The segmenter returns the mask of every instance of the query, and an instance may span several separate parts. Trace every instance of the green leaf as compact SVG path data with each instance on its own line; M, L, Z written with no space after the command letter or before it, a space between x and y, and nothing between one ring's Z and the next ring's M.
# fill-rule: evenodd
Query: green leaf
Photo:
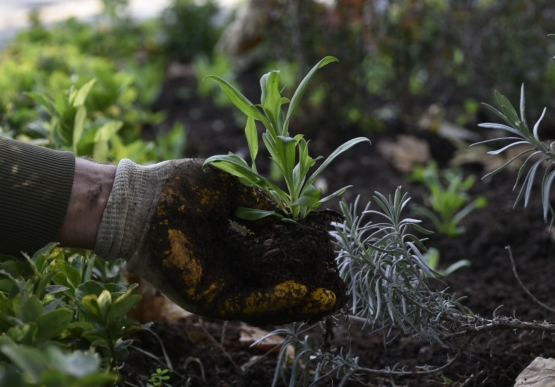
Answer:
M12 327L6 332L8 336L16 342L22 344L34 344L35 342L36 335L38 328L36 323L28 323L23 325L19 325Z
M81 337L84 332L95 329L93 324L89 322L83 321L78 321L71 323L65 328L70 332L72 336L77 337Z
M266 114L270 119L276 134L284 135L278 132L278 120L281 103L281 96L279 88L280 82L280 75L279 71L272 71L263 76L260 81L262 91L261 102Z
M80 141L84 131L84 125L86 117L87 111L84 106L79 106L76 113L74 123L72 143L73 143L73 152L77 154L77 143Z
M273 215L279 215L274 211L262 210L242 207L238 207L235 213L235 216L241 219L250 220L257 220Z
M75 297L79 310L92 317L98 318L100 314L97 301L98 296L104 291L104 288L98 283L94 281L88 281L78 286L75 291ZM88 308L91 308L90 312ZM93 299L94 301L94 306L93 303Z
M71 106L63 112L60 118L59 124L57 126L57 134L63 146L69 147L73 145L73 135L75 120L75 118L77 111L76 107Z
M318 189L312 185L310 185L304 189L304 191L300 198L292 205L311 207L316 204L320 200L322 192L320 189Z
M45 351L50 361L58 370L62 371L66 374L79 378L92 374L100 370L101 360L97 354L89 352L76 351L66 355L57 348L52 346Z
M51 266L51 270L56 271L56 273L53 278L54 283L60 285L69 287L74 290L81 282L81 276L78 270L72 267L67 262L63 261L55 261Z
M55 271L51 271L44 273L41 277L39 282L37 286L36 285L35 294L36 296L42 299L43 295L48 284L49 285L56 273Z
M133 306L137 304L142 298L140 295L135 294L131 294L131 291L119 297L112 305L108 313L107 318L108 324L116 320L125 316Z
M245 133L247 140L251 158L252 162L252 170L257 173L255 162L259 147L258 144L258 134L256 126L255 121L252 117L247 117L247 123L245 129Z
M81 87L76 93L73 99L73 103L71 104L75 107L78 107L84 105L87 97L91 89L95 83L97 79L92 79Z
M57 109L53 101L45 95L41 93L37 92L32 92L23 93L33 99L37 103L45 109L48 114L52 117L59 117L60 113Z
M44 314L37 319L38 330L37 335L37 340L39 343L44 341L50 339L54 338L58 336L66 329L68 325L71 321L73 316L71 310L67 309L57 309L50 312Z
M290 104L285 120L284 128L287 128L289 122L292 116L295 112L298 107L303 96L306 90L308 84L318 69L330 63L338 61L338 59L334 57L330 56L326 56L315 65L309 72L301 82L299 86L295 92Z
M245 178L251 184L257 184L257 186L268 187L285 196L285 192L267 179L250 169L244 160L235 155L231 154L232 155L225 155L213 156L206 159L203 165L211 164L235 176Z
M98 128L94 140L95 144L93 150L93 159L100 161L107 161L109 153L108 141L113 138L123 125L123 122L119 121L111 121Z
M43 308L42 304L38 298L33 295L22 305L20 311L17 315L22 321L26 323L29 322L33 322L37 320L41 316L43 312Z
M262 121L267 128L271 128L273 126L271 124L258 108L257 108L241 93L234 87L226 81L221 78L217 76L210 75L203 79L211 79L218 83L222 90L236 107L249 117Z
M326 197L320 200L318 203L320 205L329 201L343 194L348 189L352 187L352 185L349 185L338 190Z
M317 178L327 167L337 156L359 143L366 141L371 144L370 140L366 138L362 137L357 137L359 138L352 139L343 144L336 149L320 166L309 178L306 183L305 187L314 183Z
M99 295L97 299L97 303L101 316L106 320L109 311L112 305L112 298L111 293L107 290L103 290L101 294Z
M98 296L94 295L85 295L81 300L81 304L79 305L81 312L87 316L92 320L100 324L104 325L106 321L99 306L98 301Z
M25 372L29 375L34 383L38 383L42 374L48 369L49 363L45 356L37 348L19 347L8 345L1 345L0 351L6 355L14 363Z
M48 294L55 294L61 292L63 292L70 289L69 287L61 285L51 285L47 287L46 286L45 293Z

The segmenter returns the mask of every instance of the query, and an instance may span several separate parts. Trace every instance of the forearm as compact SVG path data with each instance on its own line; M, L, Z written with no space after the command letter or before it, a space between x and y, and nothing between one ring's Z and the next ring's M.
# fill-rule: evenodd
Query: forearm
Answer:
M75 156L69 152L61 152L1 137L0 139L0 254L20 256L22 251L31 255L46 244L57 240L71 194L75 163Z
M107 201L111 192L117 167L110 165L98 164L88 160L77 158L75 165L75 173L71 195L65 216L62 225L59 241L62 246L67 247L73 247L91 249L94 247L99 227Z

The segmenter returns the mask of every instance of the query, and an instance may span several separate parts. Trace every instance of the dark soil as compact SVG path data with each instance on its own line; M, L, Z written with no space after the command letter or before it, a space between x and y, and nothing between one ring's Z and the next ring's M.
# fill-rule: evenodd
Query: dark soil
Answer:
M294 224L284 222L275 216L247 222L233 216L239 206L268 210L272 210L277 206L261 191L244 185L235 177L212 166L203 167L203 159L193 159L176 165L166 182L152 219L147 243L150 254L149 269L165 281L154 284L170 298L188 301L182 306L190 311L208 317L245 321L253 325L281 324L306 320L314 321L341 308L345 302L346 287L338 272L334 250L328 230L333 216L329 211L315 212ZM294 307L280 307L273 295L278 288L286 293ZM319 287L330 290L336 294L336 300L309 296L320 292ZM266 305L253 310L252 302ZM312 305L309 312L302 311L308 302Z
M525 321L553 321L553 313L534 303L518 283L512 271L506 246L511 245L520 279L542 303L555 307L555 265L552 255L555 239L543 219L538 181L527 209L519 205L513 209L516 194L512 190L516 173L502 172L491 179L477 182L470 194L484 194L488 200L487 206L472 213L463 223L467 230L463 236L450 239L438 234L431 235L426 243L439 249L441 256L440 268L462 259L469 259L473 264L445 278L450 292L466 297L463 304L480 316L491 317L495 314L513 316ZM170 385L183 385L190 379L190 386L271 386L276 363L276 355L270 355L249 366L245 366L262 354L258 349L244 346L239 341L242 324L194 317L179 324L156 324L152 328L160 337L176 371L172 376ZM501 331L479 337L457 361L440 375L413 376L393 379L377 375L364 375L357 381L349 382L348 386L513 386L516 377L536 356L555 357L555 346L550 337L542 337L541 333L517 331ZM375 145L383 139L393 139L400 133L412 134L429 141L433 155L443 166L452 157L453 147L450 143L432 134L399 124L392 124L384 133L368 134L373 143L372 147L358 146L338 158L324 174L330 192L350 184L355 185L344 196L349 202L361 194L361 204L371 200L375 190L391 196L398 185L410 193L414 202L422 202L423 190L421 186L408 184L405 178L378 154ZM236 127L231 110L217 109L209 100L194 98L179 101L180 88L195 89L194 79L182 79L169 82L159 105L169 108L169 122L179 120L185 123L189 138L185 157L202 157L230 152L247 154L242 128ZM395 365L413 367L426 364L436 366L443 365L454 352L431 346L427 343L399 335L385 346L381 334L371 334L358 323L339 318L331 348L341 347L359 357L361 366L377 369ZM357 128L321 126L318 130L311 130L310 153L326 155L347 139L361 135ZM135 385L144 385L155 368L166 366L133 349L122 371ZM138 334L134 345L163 359L162 347L149 332ZM316 345L322 345L324 328L319 327L312 332ZM251 83L245 83L244 90L254 90L259 79L251 75ZM481 176L482 172L478 165L467 168L466 172ZM203 382L200 363L206 375ZM337 202L329 206L337 211ZM254 270L249 276L256 277Z

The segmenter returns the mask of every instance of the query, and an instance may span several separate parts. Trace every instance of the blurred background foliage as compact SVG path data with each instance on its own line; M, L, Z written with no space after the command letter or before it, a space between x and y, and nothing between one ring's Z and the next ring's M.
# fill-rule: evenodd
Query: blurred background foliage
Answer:
M496 88L516 97L521 83L527 84L529 106L536 107L529 112L534 116L545 106L553 106L551 95L555 73L549 59L555 51L554 41L546 36L553 31L552 22L555 11L555 4L547 0L528 2L473 0L438 1L434 0L336 0L330 8L317 1L289 1L267 0L264 6L266 11L257 13L261 43L256 55L256 61L263 62L280 60L298 63L303 75L308 64L314 63L325 54L337 56L341 60L331 76L322 74L318 85L326 95L319 112L325 115L325 122L341 126L356 124L363 130L385 129L384 122L394 117L407 124L414 124L432 103L447 107L447 114L454 121L462 114L468 113L468 104L477 101L490 101ZM469 124L474 125L476 120L470 120Z
M325 127L332 133L347 129L369 133L386 130L389 125L400 124L416 127L433 105L434 116L423 125L432 130L438 120L446 119L471 129L488 114L479 105L479 101L490 101L495 88L516 99L521 83L526 83L530 116L538 116L540 108L553 106L550 94L555 78L555 70L549 59L555 48L555 40L548 38L555 8L552 1L518 2L507 0L339 0L324 2L317 0L247 0L240 8L225 11L214 1L175 0L159 17L139 22L128 15L126 0L103 0L104 12L92 21L69 20L53 25L42 25L39 14L31 14L31 26L17 35L0 54L0 124L4 133L21 139L40 140L48 130L44 113L25 92L39 92L52 99L63 99L63 94L96 78L86 102L90 128L114 119L123 123L117 134L124 146L142 140L144 127L153 128L157 135L166 135L174 123L165 122L165 109L153 109L153 103L163 95L165 82L176 63L191 65L198 82L197 93L204 98L211 96L220 108L228 106L218 91L200 80L207 74L214 73L232 81L247 73L256 81L264 72L280 67L286 85L295 85L310 66L326 55L337 56L341 62L314 81L298 123L308 135ZM141 162L155 162L166 151L155 152L153 146L144 145L144 153L134 157ZM294 88L286 86L285 94L293 94ZM117 161L117 156L109 154L107 159ZM554 122L547 118L546 127ZM184 146L185 127L182 132Z

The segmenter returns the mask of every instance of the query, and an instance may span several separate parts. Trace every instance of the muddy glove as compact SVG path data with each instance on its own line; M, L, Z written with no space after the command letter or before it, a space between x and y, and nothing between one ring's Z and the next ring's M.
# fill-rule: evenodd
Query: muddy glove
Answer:
M203 316L231 320L239 320L258 325L314 319L327 314L336 306L336 295L323 287L308 286L279 272L279 263L268 266L278 249L273 248L271 238L257 239L257 229L272 227L274 234L279 234L282 223L272 219L259 222L241 222L248 230L231 223L238 207L274 209L274 205L262 191L241 184L237 178L210 166L202 168L203 160L185 159L165 162L145 167L137 165L129 160L122 160L118 166L114 184L98 233L95 252L105 260L122 257L127 260L128 269L146 280L184 309Z

